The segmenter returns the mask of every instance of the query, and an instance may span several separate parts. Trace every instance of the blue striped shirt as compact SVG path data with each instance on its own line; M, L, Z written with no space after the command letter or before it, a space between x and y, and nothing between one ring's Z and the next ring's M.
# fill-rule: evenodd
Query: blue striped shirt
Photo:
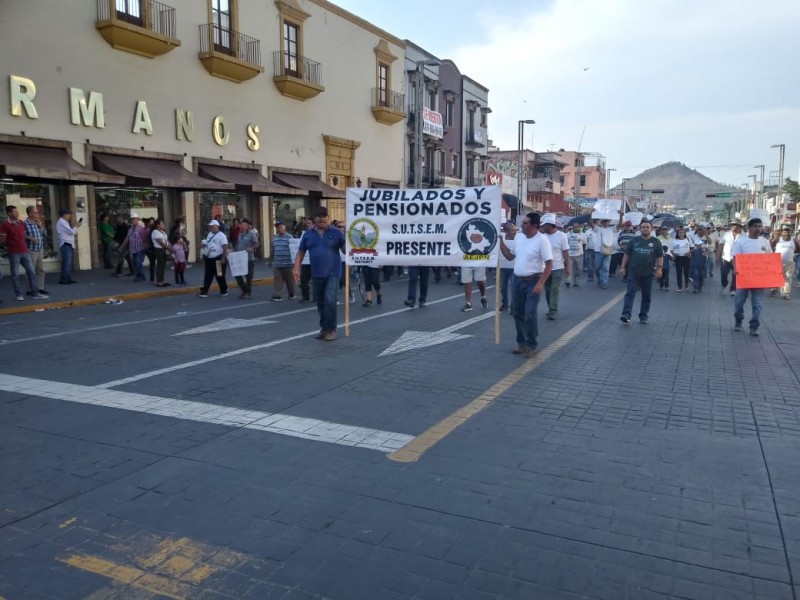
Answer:
M27 246L30 251L43 251L46 234L42 227L29 219L25 219L26 238ZM32 237L36 239L35 243L28 238Z
M290 241L292 238L291 234L285 233L281 235L274 235L272 239L272 255L273 265L276 267L290 267L293 265L290 248Z

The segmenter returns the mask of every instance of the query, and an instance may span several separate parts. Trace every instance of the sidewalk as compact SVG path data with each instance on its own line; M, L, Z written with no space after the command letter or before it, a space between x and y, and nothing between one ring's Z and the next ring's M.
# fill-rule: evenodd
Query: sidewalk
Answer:
M74 271L73 276L79 283L72 285L59 285L58 280L58 273L48 273L44 284L51 298L44 300L36 300L26 294L24 302L15 301L10 274L3 268L3 277L0 281L0 315L9 315L105 303L110 299L129 301L196 293L202 284L203 272L203 263L192 263L192 267L186 271L187 285L156 288L152 282L134 282L132 276L114 277L114 270L102 269L95 269L87 271ZM255 271L253 285L266 285L272 283L272 268L263 261L257 261ZM236 287L235 280L228 271L226 278L232 288ZM166 272L166 281L172 283L174 276L172 270ZM22 273L20 285L27 288L27 278ZM212 289L217 288L214 282Z

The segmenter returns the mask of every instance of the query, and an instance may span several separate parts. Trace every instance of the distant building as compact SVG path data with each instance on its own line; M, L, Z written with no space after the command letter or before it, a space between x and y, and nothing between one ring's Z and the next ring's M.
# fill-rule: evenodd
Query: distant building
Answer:
M607 178L605 157L601 154L593 152L578 152L561 149L556 154L560 160L567 165L561 171L561 185L566 198L601 198L606 196Z

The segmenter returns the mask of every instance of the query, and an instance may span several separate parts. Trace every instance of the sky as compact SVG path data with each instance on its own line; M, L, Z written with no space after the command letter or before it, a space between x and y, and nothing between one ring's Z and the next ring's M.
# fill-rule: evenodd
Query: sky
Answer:
M461 72L489 88L489 138L502 149L517 149L518 120L535 119L536 125L525 125L525 146L539 152L559 148L604 154L613 187L622 180L669 161L679 161L721 183L742 186L761 172L752 166L764 164L768 185L771 173L777 182L780 150L772 144L785 144L784 176L798 180L800 165L800 6L799 0L766 0L756 3L733 0L458 0L388 2L384 0L332 0L337 4L401 39L408 39L441 59L452 59Z

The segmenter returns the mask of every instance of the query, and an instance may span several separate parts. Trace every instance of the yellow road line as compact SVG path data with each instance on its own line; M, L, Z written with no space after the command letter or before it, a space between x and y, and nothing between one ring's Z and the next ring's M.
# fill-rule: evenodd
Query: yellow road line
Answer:
M479 396L430 428L394 452L386 455L388 459L398 462L414 462L419 460L423 454L461 425L487 407L502 394L547 360L582 333L591 323L618 304L625 294L621 293L567 332L557 340L528 360L522 365L504 377Z
M63 529L76 522L77 518L73 517L66 520L62 523L59 525L59 529Z

